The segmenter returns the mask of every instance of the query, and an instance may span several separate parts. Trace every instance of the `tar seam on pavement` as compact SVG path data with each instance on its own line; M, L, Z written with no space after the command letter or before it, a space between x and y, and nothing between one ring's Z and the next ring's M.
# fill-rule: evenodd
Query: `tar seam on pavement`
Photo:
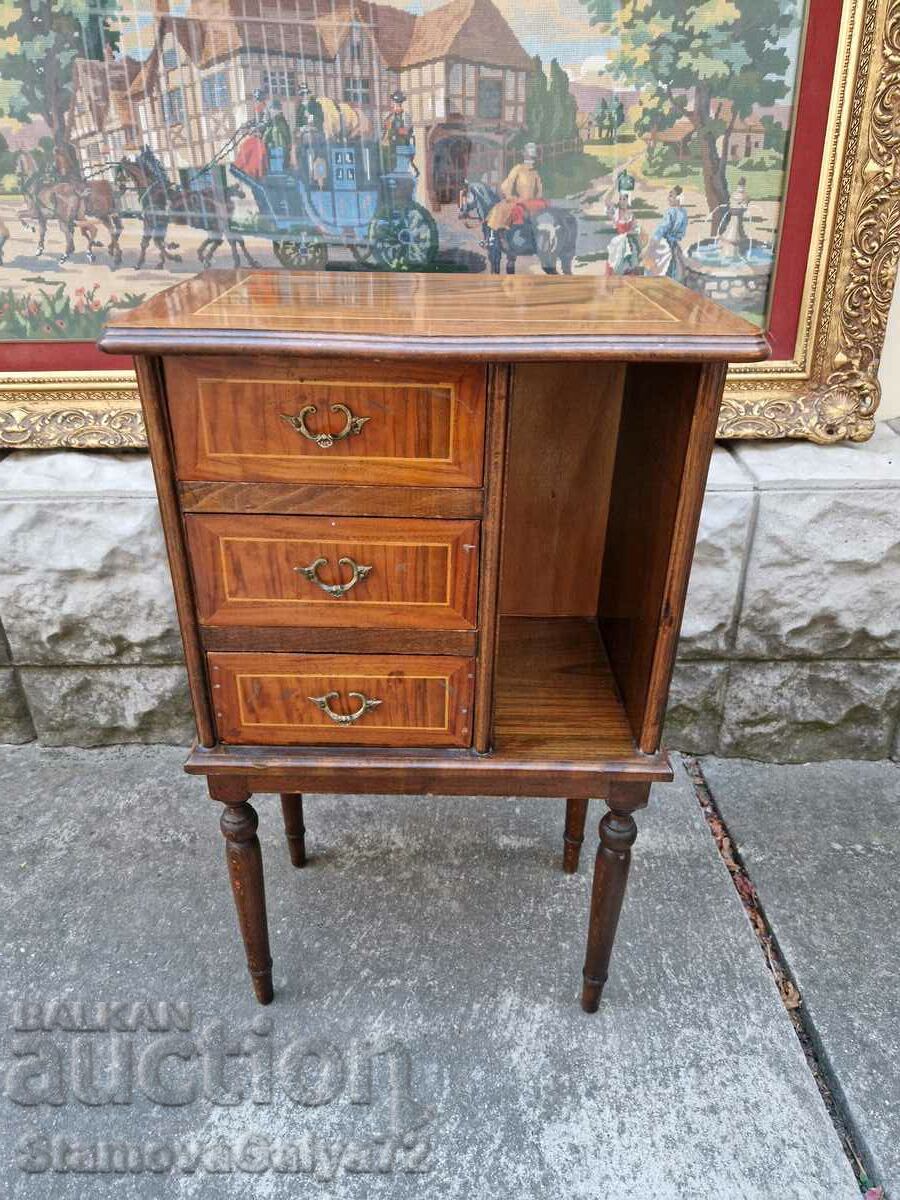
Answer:
M768 920L760 897L706 780L699 759L685 755L683 762L705 819L745 910L821 1096L844 1151L864 1191L875 1186L854 1130L852 1120L840 1099L841 1089L829 1066L827 1056L816 1031L805 1011L801 995Z

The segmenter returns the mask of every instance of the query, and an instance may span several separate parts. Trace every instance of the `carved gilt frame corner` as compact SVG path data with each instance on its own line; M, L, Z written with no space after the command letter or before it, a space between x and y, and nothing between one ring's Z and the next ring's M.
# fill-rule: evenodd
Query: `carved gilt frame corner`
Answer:
M803 438L821 443L866 439L872 434L879 395L877 372L900 253L900 0L844 0L837 59L796 343L792 359L730 370L718 430L726 438ZM144 449L146 442L134 374L120 371L0 373L0 449Z

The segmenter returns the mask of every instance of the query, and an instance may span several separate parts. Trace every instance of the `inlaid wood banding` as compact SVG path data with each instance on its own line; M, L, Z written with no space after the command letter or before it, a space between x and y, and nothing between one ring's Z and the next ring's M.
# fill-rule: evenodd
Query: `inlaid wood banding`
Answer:
M475 629L479 528L477 522L438 521L367 518L188 514L185 519L201 623L206 626L333 627ZM331 595L321 585L348 589L339 596Z

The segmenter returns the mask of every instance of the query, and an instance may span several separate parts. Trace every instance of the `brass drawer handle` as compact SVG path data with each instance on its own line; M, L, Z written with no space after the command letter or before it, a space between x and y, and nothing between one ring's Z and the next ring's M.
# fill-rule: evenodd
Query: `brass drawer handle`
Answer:
M345 414L345 424L342 430L335 434L323 433L316 435L307 428L305 421L306 416L318 412L315 405L304 406L297 415L282 414L282 418L289 423L294 430L323 449L331 448L335 443L355 434L360 434L365 423L372 418L366 417L355 417L345 404L336 403L329 406L332 412Z
M327 566L328 560L324 557L319 557L307 566L294 568L295 571L317 586L332 598L341 598L372 572L374 566L358 564L352 558L344 556L338 559L339 565L345 565L351 569L351 577L348 582L337 584L328 584L318 578L318 571L320 567Z
M348 697L357 697L360 701L360 706L355 713L347 714L337 713L330 708L329 701L333 698L339 698L339 692L332 691L320 697L308 697L308 699L318 707L336 724L344 726L349 725L361 719L366 713L380 705L383 700L366 698L363 693L352 691L348 693Z

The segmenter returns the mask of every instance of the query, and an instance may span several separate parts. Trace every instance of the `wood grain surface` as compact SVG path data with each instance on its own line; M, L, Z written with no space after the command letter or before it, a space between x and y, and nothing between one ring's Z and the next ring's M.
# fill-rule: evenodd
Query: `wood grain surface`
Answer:
M193 588L178 497L161 362L155 358L137 357L135 364L171 578L184 653L193 712L200 744L208 747L215 743L215 729L211 712L205 657L201 646Z
M478 487L482 486L485 390L485 368L452 366L369 367L343 363L304 363L301 368L282 358L209 358L167 359L165 370L178 477L184 480L221 480L300 483ZM302 435L290 422L309 406L316 408L303 419L310 434L339 434L347 422L345 413L331 408L343 404L355 418L366 419L359 431L324 447Z
M249 626L201 626L200 633L203 648L213 651L237 651L279 653L335 653L436 654L472 657L478 652L478 635L475 630L447 629L311 626L281 627Z
M416 274L260 271L212 271L159 294L136 309L117 315L98 343L110 353L280 352L285 354L366 356L511 361L529 358L628 358L754 360L767 356L766 337L752 324L666 278L646 277Z
M201 624L208 626L275 626L475 629L479 530L477 522L373 518L187 514L185 521ZM370 570L339 598L328 594L297 569L325 559L315 576L328 585L347 584L352 578L351 568L338 562L345 557Z
M304 484L188 481L178 485L183 510L190 512L255 513L314 515L386 516L444 518L472 518L481 516L483 507L483 489L458 487L446 488L371 486L361 484Z
M533 758L544 761L620 759L634 755L636 747L629 720L617 693L615 682L595 620L578 618L524 618L502 617L496 668L494 746L498 753L515 758Z
M508 364L488 367L488 422L486 448L485 508L482 525L479 601L479 617L480 631L476 680L474 746L478 752L487 752L491 745L493 718L493 695L499 611L499 570L503 523L503 511L506 483L507 442L509 402L513 370Z
M500 603L503 615L550 616L595 616L607 512L625 372L625 364L528 364L517 366L511 406Z
M721 364L669 365L651 363L629 366L616 459L599 602L600 626L638 745L648 753L658 748L676 641L681 622L693 548L724 379Z
M195 747L184 763L187 773L207 776L211 780L236 780L255 793L285 793L307 786L310 793L347 793L349 778L359 794L538 796L553 797L557 805L562 795L587 798L602 796L611 781L632 782L670 782L674 774L666 754L648 755L634 753L623 759L538 761L499 753L480 754L468 749L308 746L218 745L211 748Z
M219 736L224 743L270 745L300 745L465 746L471 742L471 715L475 661L445 656L211 654L209 662ZM352 724L337 724L311 699L337 691L338 695L329 701L332 710L346 716L358 710L361 702L351 691L381 702Z

